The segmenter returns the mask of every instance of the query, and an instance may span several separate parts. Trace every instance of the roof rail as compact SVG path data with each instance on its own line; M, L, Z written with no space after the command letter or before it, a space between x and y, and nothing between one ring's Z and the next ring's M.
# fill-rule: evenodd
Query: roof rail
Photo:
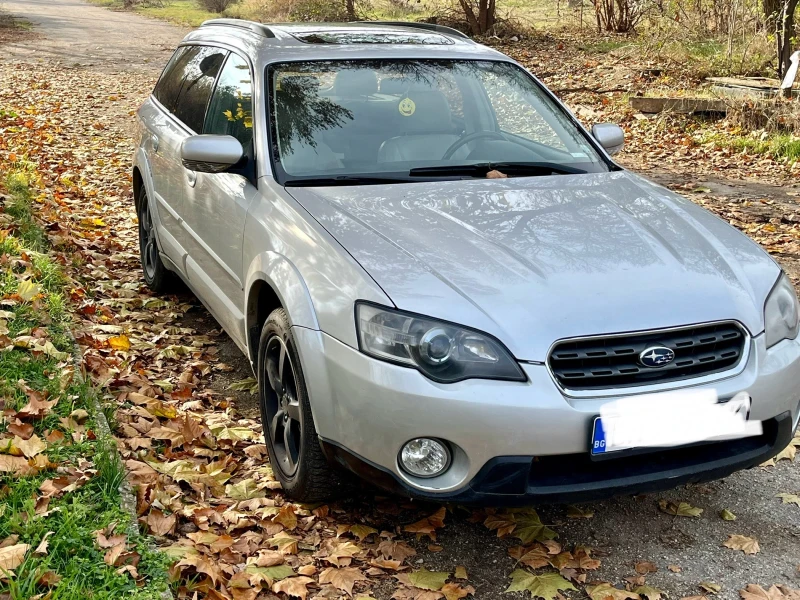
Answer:
M225 18L205 20L201 25L201 27L210 26L223 26L234 27L248 30L268 38L274 38L275 36L271 29L263 24L241 19Z
M458 30L450 27L431 23L403 21L361 21L360 23L373 25L392 26L400 26L427 30L466 39L470 39L469 36Z

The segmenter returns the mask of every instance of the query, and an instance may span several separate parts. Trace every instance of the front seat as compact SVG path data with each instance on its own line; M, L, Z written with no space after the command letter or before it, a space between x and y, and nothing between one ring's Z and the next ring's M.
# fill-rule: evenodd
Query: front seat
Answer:
M362 69L343 69L337 73L333 86L333 94L329 99L347 111L348 116L340 126L326 133L325 140L333 151L341 155L350 166L366 163L374 164L376 151L381 140L377 138L375 128L376 118L374 106L369 97L378 92L378 78L374 71Z
M431 161L441 159L447 150L460 136L455 134L449 104L443 93L437 90L411 90L407 96L413 103L413 113L407 110L397 118L397 127L403 134L386 140L378 150L378 163L417 161Z

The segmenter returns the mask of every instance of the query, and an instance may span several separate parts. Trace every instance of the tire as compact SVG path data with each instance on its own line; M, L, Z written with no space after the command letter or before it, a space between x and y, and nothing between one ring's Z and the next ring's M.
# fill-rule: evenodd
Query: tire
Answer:
M142 267L143 277L146 284L153 292L161 294L175 289L177 282L177 276L166 267L161 259L155 235L155 228L149 206L149 200L144 186L142 186L139 194L137 215L139 223L138 231L139 237L140 262Z
M259 394L263 430L273 472L281 484L286 495L294 500L302 502L323 502L334 498L344 491L345 485L341 475L332 468L325 459L315 429L311 408L299 358L288 317L284 309L277 309L272 312L263 326L259 342L258 365Z

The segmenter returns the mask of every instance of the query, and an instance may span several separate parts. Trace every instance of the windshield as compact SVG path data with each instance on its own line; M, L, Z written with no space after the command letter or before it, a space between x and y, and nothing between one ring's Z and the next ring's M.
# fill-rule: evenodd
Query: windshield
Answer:
M270 104L274 163L278 179L284 183L328 178L355 183L376 183L391 178L400 179L483 176L498 163L514 176L608 171L607 165L572 121L519 66L505 62L454 60L344 60L282 63L269 67ZM514 169L514 165L528 165L530 172ZM469 171L475 165L486 165L486 170Z

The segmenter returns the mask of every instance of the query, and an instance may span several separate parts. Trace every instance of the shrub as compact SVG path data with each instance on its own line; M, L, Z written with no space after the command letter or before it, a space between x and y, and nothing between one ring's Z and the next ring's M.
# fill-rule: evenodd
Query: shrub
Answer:
M221 13L227 9L238 0L196 0L200 7L211 12Z

